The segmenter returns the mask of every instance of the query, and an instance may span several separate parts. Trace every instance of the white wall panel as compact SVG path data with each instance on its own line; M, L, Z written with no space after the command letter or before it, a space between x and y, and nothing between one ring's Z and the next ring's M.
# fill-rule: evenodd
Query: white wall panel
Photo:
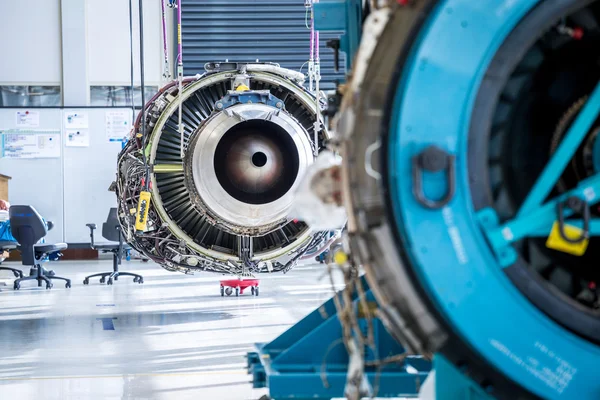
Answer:
M3 58L0 64L0 84L49 84L58 85L61 81L61 41L60 0L0 0L0 48Z

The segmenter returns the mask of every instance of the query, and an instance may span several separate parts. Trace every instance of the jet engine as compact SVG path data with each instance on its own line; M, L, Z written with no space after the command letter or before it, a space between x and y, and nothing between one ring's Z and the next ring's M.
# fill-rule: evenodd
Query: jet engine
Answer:
M329 232L313 232L306 223L290 217L295 189L327 137L327 132L320 121L320 108L313 95L302 87L304 77L301 73L281 68L275 64L209 63L205 75L183 79L181 86L175 81L165 86L147 103L135 122L133 135L119 155L116 188L119 206L119 216L126 239L135 249L167 269L184 272L205 271L234 274L287 271L307 252L323 246L329 238ZM140 194L151 193L144 230L135 229Z

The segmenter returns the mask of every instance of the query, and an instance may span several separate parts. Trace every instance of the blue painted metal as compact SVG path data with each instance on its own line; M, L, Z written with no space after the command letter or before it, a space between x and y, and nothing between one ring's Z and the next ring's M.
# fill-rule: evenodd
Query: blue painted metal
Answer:
M480 386L467 377L443 356L439 354L435 354L433 362L433 366L435 373L435 395L436 400L493 400L493 398Z
M600 173L600 136L596 136L595 140L594 141L592 153L592 160L595 172Z
M338 318L332 298L269 344L257 344L255 352L248 353L248 368L253 378L253 387L258 388L268 387L270 397L276 400L285 399L330 399L336 397L343 397L348 367L348 355L342 340L342 327ZM408 357L404 363L390 365L382 369L379 374L374 367L366 366L366 375L372 385L375 381L379 382L377 397L415 397L432 365L420 357ZM404 349L389 335L379 319L373 319L373 327L376 349L365 347L364 356L367 362L403 353ZM368 290L366 296L369 303L376 304L372 293ZM367 331L367 319L360 319L361 328ZM356 297L353 305L358 309Z
M322 0L314 5L314 20L316 30L325 32L338 31L343 31L344 33L340 38L340 50L346 54L346 69L350 70L352 61L356 52L359 47L362 30L362 1L358 0Z
M534 237L545 237L549 236L553 224L550 224L539 228L530 232L527 236ZM589 225L589 233L590 237L595 236L600 236L600 218L591 218ZM581 229L583 226L583 220L569 220L565 222L571 226L577 227Z
M329 253L329 250L327 250L323 252L316 256L315 260L318 262L323 263L326 259Z
M515 287L504 273L481 228L470 197L467 157L469 125L476 96L487 67L497 50L520 20L539 4L538 0L499 0L495 1L441 0L432 12L415 43L396 91L389 140L389 177L393 214L410 261L419 283L456 333L489 363L519 385L545 399L598 399L600 385L594 365L600 363L600 348L562 327L538 309ZM419 205L411 192L411 157L430 145L435 145L457 156L456 194L451 203L439 211L428 210ZM437 188L433 177L427 177L428 196L443 195L443 187ZM431 118L431 110L435 110L437 117Z
M529 212L524 216L518 216L514 219L499 226L498 217L493 209L483 209L478 214L478 218L481 223L489 243L494 250L502 267L507 267L513 264L517 259L517 254L510 244L529 236L533 236L545 231L549 234L553 224L557 219L557 206L560 202L564 202L568 197L575 196L586 200L592 206L600 201L600 173L584 180L579 183L577 187ZM592 230L590 225L590 237L594 234L600 235L597 223ZM565 209L563 216L567 217L573 214L573 210Z
M548 195L562 174L566 166L572 158L588 133L600 113L600 82L592 93L586 104L575 120L553 156L536 182L533 188L518 212L519 217L527 214L543 203L544 200Z
M227 95L226 95L215 103L215 108L219 111L240 103L262 103L279 109L283 109L284 105L283 101L272 95L269 90L259 90L255 91L229 91Z

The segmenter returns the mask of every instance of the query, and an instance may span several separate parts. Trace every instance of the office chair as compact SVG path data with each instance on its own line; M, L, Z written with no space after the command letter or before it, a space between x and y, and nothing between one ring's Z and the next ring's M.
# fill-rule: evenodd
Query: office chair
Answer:
M5 251L10 251L16 249L17 249L18 246L16 242L6 241L0 241L0 253L3 253ZM14 268L7 267L1 266L2 262L0 262L0 270L3 270L12 271L15 277L20 278L24 277L22 271Z
M113 271L94 274L86 277L83 282L85 285L89 284L89 279L95 277L101 277L99 283L106 283L111 286L114 281L118 280L119 276L134 276L133 282L141 284L144 282L142 276L137 274L118 271L124 252L131 250L130 246L124 243L122 232L117 213L117 208L111 208L107 217L107 221L103 223L102 231L102 235L105 239L115 243L96 244L94 238L94 232L96 225L92 223L86 225L90 230L91 248L106 253L113 253Z
M14 290L19 290L21 282L29 280L37 280L39 288L42 286L42 282L46 282L46 289L51 289L53 286L52 280L58 279L66 281L65 288L71 288L71 280L49 274L41 265L42 260L51 253L61 251L68 248L67 243L45 244L37 244L39 240L47 234L47 227L39 213L31 206L19 205L21 206L11 206L9 211L12 234L19 244L18 250L22 253L22 264L36 269L36 274L32 276L24 277L15 280L14 285Z

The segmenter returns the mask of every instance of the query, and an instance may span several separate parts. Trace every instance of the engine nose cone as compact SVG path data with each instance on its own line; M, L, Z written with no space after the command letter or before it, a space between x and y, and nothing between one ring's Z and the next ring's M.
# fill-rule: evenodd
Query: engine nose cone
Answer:
M268 232L286 221L295 198L294 192L307 168L313 161L312 148L308 133L287 111L278 111L266 104L235 104L226 110L213 115L192 134L185 160L186 186L192 193L191 199L199 209L203 209L216 221L223 221L222 225L232 232L249 231L259 235Z
M272 122L263 120L253 120L240 123L225 134L217 147L215 157L215 172L220 183L231 196L242 202L252 204L265 204L276 200L285 194L292 186L298 173L298 152L288 133Z
M252 136L239 139L232 145L225 159L225 172L232 183L238 189L250 194L262 194L277 184L283 174L283 157L281 152L274 142L264 135L252 135Z

